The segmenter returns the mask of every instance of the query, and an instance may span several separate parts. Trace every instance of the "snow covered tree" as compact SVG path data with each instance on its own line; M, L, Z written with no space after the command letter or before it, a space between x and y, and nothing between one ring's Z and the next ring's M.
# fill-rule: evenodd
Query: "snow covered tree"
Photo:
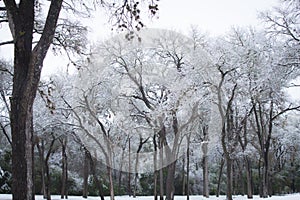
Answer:
M109 142L116 145L119 140L123 140L130 136L131 145L129 155L130 160L126 169L135 174L142 173L146 170L154 171L167 167L166 199L174 199L174 181L176 161L179 155L185 152L186 137L191 133L196 134L197 130L189 129L189 125L194 123L200 114L199 107L207 96L206 90L201 90L202 86L203 74L208 74L206 67L211 64L205 52L201 49L193 49L192 40L171 31L151 30L140 32L143 41L127 41L122 37L115 37L104 45L100 44L100 47L96 48L97 54L92 57L90 67L86 70L97 75L96 69L102 72L102 76L86 76L88 72L81 73L80 78L84 84L78 82L78 87L88 95L80 97L84 100L79 107L86 106L89 101L90 107L85 110L94 110L84 118L91 118L90 125L85 123L84 127L103 123L101 134L106 133L109 129ZM157 164L161 163L157 168L153 166L154 157L150 156L145 160L145 147L154 151L157 144ZM111 121L106 125L106 116L111 116ZM129 163L134 160L136 161L132 168ZM158 138L157 143L153 146L154 138ZM116 152L113 148L105 152ZM96 137L95 131L91 137ZM162 174L159 179L163 180ZM145 161L140 164L141 159Z
M73 43L73 33L77 33L77 27L67 23L59 24L59 16L62 9L75 13L88 16L89 8L87 3L72 1L65 1L61 0L48 2L44 5L39 1L29 0L31 1L16 1L4 0L4 6L1 5L1 12L5 12L4 16L1 22L8 22L11 31L12 39L10 43L14 43L14 67L13 90L11 100L11 113L10 117L12 137L12 147L13 199L25 199L30 200L34 199L33 190L33 142L32 119L33 115L32 111L34 102L43 65L43 61L47 53L52 42L56 41L66 49L70 49L75 51L81 53L81 39L77 40ZM144 25L141 21L138 2L132 1L120 1L120 4L101 1L101 5L106 5L112 7L112 16L118 26L130 29L133 25L135 29L139 29ZM150 0L149 9L153 15L159 10L157 4ZM48 8L46 18L39 21L38 14L44 14L40 11L43 6ZM34 37L34 33L41 34L38 40L35 44ZM84 10L78 11L78 6ZM84 32L84 28L79 30ZM57 30L61 34L56 34ZM76 27L73 29L69 28Z

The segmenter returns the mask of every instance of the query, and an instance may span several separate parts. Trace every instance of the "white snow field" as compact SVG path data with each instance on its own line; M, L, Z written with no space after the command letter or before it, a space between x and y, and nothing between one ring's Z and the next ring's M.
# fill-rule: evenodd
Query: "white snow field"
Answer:
M258 196L254 196L253 200L300 200L300 193L296 194L292 194L279 196L273 196L269 198L259 198ZM115 200L153 200L153 196L139 196L135 198L127 196L117 196L116 195ZM214 197L216 196L211 196L208 198L206 198L202 196L190 196L190 200L226 200L226 196ZM9 194L0 194L0 200L11 200L12 196ZM69 195L68 200L87 200L83 198L78 196L70 196ZM247 200L247 196L234 196L233 199L236 200ZM175 196L175 200L186 200L186 196ZM58 195L54 195L50 197L53 200L61 200L60 196ZM97 197L88 197L88 200L98 200L101 198ZM43 198L41 195L37 195L35 199L38 200L43 200ZM110 200L110 197L106 196L108 197L105 197L105 200Z

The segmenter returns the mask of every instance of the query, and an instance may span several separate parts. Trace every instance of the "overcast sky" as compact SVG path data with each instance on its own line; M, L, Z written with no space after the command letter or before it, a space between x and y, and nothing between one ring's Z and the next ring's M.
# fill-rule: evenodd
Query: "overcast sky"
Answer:
M158 19L154 18L153 20L146 20L145 24L150 28L161 28L177 30L184 33L189 29L191 25L197 25L199 29L212 35L220 35L228 31L233 26L248 26L250 25L258 27L261 23L261 21L257 19L258 12L270 9L274 6L278 5L278 0L183 0L159 0L159 12ZM90 35L91 39L95 41L98 40L108 39L111 34L110 30L112 26L106 22L108 18L102 14L98 14L92 19L85 21L90 24L93 31ZM45 62L43 71L47 73L48 68L53 68L54 60L60 60L49 55ZM0 48L1 58L3 56L12 58L13 51L8 48ZM58 62L62 65L65 65L65 62Z
M212 35L220 35L226 32L233 26L249 26L249 25L258 27L262 25L261 21L257 18L258 12L268 10L277 5L278 5L279 0L183 0L159 0L159 9L158 20L156 17L152 20L144 19L148 28L163 28L181 31L184 32L189 29L191 25L197 25L199 29ZM96 15L95 19L91 23L94 30L92 36L95 40L100 39L104 36L106 37L110 35L109 31L112 26L102 21L103 27L99 26L99 21L106 18L100 15Z
M147 27L154 28L162 28L176 30L183 32L189 29L191 25L197 25L199 29L212 35L219 35L225 33L233 26L246 26L250 25L259 27L261 25L261 21L257 17L258 12L270 9L278 4L279 0L183 0L159 0L159 9L158 20L156 17L152 20L144 19ZM90 35L94 41L96 40L107 39L111 34L111 24L107 23L108 16L103 16L103 12L99 8L100 14L96 14L94 19L85 20L90 24L93 31ZM0 49L0 54L7 54L8 51ZM0 27L2 33L4 27Z
M251 25L259 28L262 27L262 23L257 17L259 12L268 10L275 6L279 5L279 0L183 0L159 0L159 13L158 18L146 21L147 27L152 28L162 28L176 30L181 32L185 32L189 29L191 25L196 25L201 30L215 36L225 34L233 26L238 26L245 27ZM86 23L90 23L92 32L90 34L91 38L93 41L107 39L111 36L111 25L106 22L108 18L102 14L96 14L94 19L88 19ZM48 74L59 69L65 69L67 62L66 60L53 56L51 52L49 52L44 64L43 74ZM10 47L0 48L0 57L4 57L12 59L13 55L12 44ZM291 93L300 93L298 88ZM4 27L0 27L1 34L2 32Z
M249 25L258 26L261 22L257 19L257 15L259 11L267 10L271 8L277 4L278 0L183 0L161 0L160 5L159 3L160 8L159 19L153 22L159 26L170 27L170 28L174 27L177 29L184 29L188 28L191 24L195 24L199 26L199 28L209 32L212 34L221 34L229 29L233 25L245 26Z

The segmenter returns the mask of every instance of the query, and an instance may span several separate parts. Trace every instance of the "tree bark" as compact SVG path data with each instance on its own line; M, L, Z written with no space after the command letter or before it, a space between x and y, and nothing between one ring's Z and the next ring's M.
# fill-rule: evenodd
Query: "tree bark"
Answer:
M182 163L183 161L182 166L182 196L186 195L185 194L186 186L186 180L185 165L185 157L183 157L183 159ZM186 151L186 156L188 154Z
M45 164L44 153L45 149L44 144L44 140L41 140L41 146L38 141L37 143L37 147L39 156L39 160L41 168L41 182L42 186L40 187L42 187L41 192L43 194L43 198L45 199L47 198L46 194L45 177Z
M223 172L224 162L225 164L224 159L222 159L221 162L219 174L218 178L217 191L216 197L219 197L220 193L220 189L222 174Z
M167 171L166 188L166 200L174 200L174 194L175 190L174 183L175 171L176 161L175 161L171 163L167 166Z
M262 180L262 196L263 198L267 198L268 196L268 189L269 175L269 171L268 167L269 169L268 160L268 152L264 152L263 159L263 163Z
M148 141L149 138L148 138L143 141L143 139L140 135L139 144L136 154L135 167L134 187L133 196L135 199L137 190L138 175L138 171L139 155L140 153L144 144Z
M208 135L207 128L205 125L203 128L204 140L202 144L202 148L203 156L202 160L203 172L203 196L209 198L209 184L208 167L208 138L209 140Z
M12 7L12 10L8 9L8 14L12 16L14 23L14 31L15 35L14 42L14 66L13 89L11 100L11 111L10 115L12 136L12 191L14 200L30 200L34 199L33 182L33 138L32 115L33 103L36 91L32 90L31 81L27 78L32 72L32 64L30 63L32 47L33 22L34 20L34 5L33 1L27 1L20 6L20 11L18 16L18 9L16 5L13 5L15 1L11 1L6 0L5 3L7 8Z
M107 171L109 179L109 183L110 187L109 186L110 192L110 199L113 200L114 200L114 190L113 181L112 168L111 166L107 166Z
M128 149L129 154L128 159L129 159L128 166L129 170L128 168L128 195L131 196L131 152L130 154L131 150L131 139L129 136L128 140L128 144L129 150Z
M163 149L160 143L159 157L160 155L160 167L159 171L160 183L160 200L164 200L164 180L163 165Z
M67 154L66 152L67 144L67 138L63 138L61 142L62 146L62 174L61 181L62 185L61 190L61 199L66 199L68 198L67 189L68 172Z
M206 146L201 146L206 150L203 150L203 157L202 161L203 165L203 196L209 198L209 185L208 168L208 161L207 150L207 146L208 144L206 144L208 143L202 144Z
M86 156L88 156L89 161L91 169L92 175L93 173L94 180L99 192L99 197L100 195L101 200L104 200L104 196L102 184L98 178L97 175L96 169L96 165L93 159L93 158L90 153L86 148L85 150Z
M51 179L49 166L48 162L45 162L45 172L46 176L45 183L45 188L46 196L47 200L51 200Z
M245 160L246 166L246 171L247 187L247 195L248 199L253 199L253 183L252 178L251 163L250 159L246 156Z
M13 88L11 100L11 111L10 116L12 140L12 192L13 200L34 200L33 167L33 128L32 124L33 118L33 104L36 94L42 68L42 64L53 39L58 18L61 8L63 0L51 1L50 7L42 35L37 45L32 50L32 45L34 21L34 13L35 1L31 0L26 1L22 1L17 5L15 1L8 0L4 0L4 2L9 20L9 23L14 41L14 67Z
M185 170L187 170L186 174L187 172L186 177L186 192L187 200L191 199L190 198L190 182L189 184L190 179L189 175L190 169L190 136L188 137L187 152L187 161L186 166L187 164L187 169Z
M153 197L154 195L154 200L158 200L157 185L158 174L157 163L157 151L158 151L156 139L156 135L154 135L153 137L154 151L154 155L153 153L154 159L154 189L153 193L154 191Z
M84 154L84 161L83 165L84 163L83 170L83 190L82 194L83 198L87 198L88 196L88 184L89 170L90 166L89 165L89 156L87 151L85 151Z
M231 158L228 158L227 156L226 161L226 173L227 177L226 181L227 185L226 198L227 200L231 200L233 199L232 192L232 162Z

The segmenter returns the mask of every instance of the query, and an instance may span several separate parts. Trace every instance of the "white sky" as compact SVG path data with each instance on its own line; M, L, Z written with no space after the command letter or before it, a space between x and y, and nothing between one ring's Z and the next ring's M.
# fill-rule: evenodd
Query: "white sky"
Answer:
M270 9L274 6L277 5L279 0L183 0L159 0L159 15L158 19L155 18L151 20L145 19L147 27L152 28L162 28L176 30L181 32L185 32L189 29L191 25L197 25L199 29L212 35L220 35L228 31L233 26L257 26L261 25L261 21L257 19L258 11L262 11ZM93 41L107 39L111 36L111 25L106 22L108 18L102 14L97 14L94 19L86 20L86 23L90 24L93 31L90 36ZM63 69L67 63L61 60L61 58L55 57L50 53L45 60L43 73L47 74L55 68ZM0 47L0 57L13 58L13 51L11 47ZM0 32L2 33L4 27L0 27ZM4 37L0 37L1 42Z
M183 0L159 0L159 14L157 20L155 16L153 20L146 20L147 27L152 28L163 28L181 31L184 32L189 29L191 25L197 25L199 29L213 35L220 35L229 30L233 26L261 26L261 21L257 17L258 12L267 10L277 5L279 0ZM96 20L91 21L94 26L94 31L93 38L103 39L103 35L110 34L103 30L97 20L104 18L100 15L96 16ZM101 23L104 24L105 30L110 30L110 24Z
M183 0L161 0L159 18L156 22L157 26L162 26L170 28L175 27L175 29L187 29L191 24L196 25L201 29L215 35L223 34L225 32L233 26L246 26L250 25L257 26L261 24L257 17L258 12L270 9L277 4L278 0Z
M278 5L278 0L183 0L159 0L159 11L158 20L156 17L151 20L145 19L147 27L154 28L163 28L181 31L184 32L189 29L191 25L196 25L203 31L213 35L220 35L227 31L233 26L246 26L250 25L255 26L259 26L261 22L257 17L258 12L270 9L274 6ZM108 18L100 13L101 14L96 14L94 19L85 20L87 23L91 25L91 29L94 30L91 34L92 40L101 40L110 36L111 34L111 25L106 22ZM10 54L10 52L0 47L0 56L5 55L5 57ZM0 27L0 31L2 32L4 27ZM0 37L0 41L2 41L2 37Z
M196 25L201 31L206 32L214 36L225 34L233 26L238 26L245 27L249 25L260 28L264 24L257 18L258 12L268 10L275 6L279 5L279 0L183 0L159 0L159 13L158 17L151 20L145 19L147 27L152 28L160 28L176 30L182 32L187 32L192 25ZM108 18L101 13L95 15L95 18L86 20L86 23L90 24L93 31L89 34L92 41L107 39L111 36L111 25L106 22ZM54 57L50 51L49 52L44 64L43 74L47 75L48 74L58 70L65 70L68 62L60 57ZM12 45L3 47L0 47L0 58L4 57L12 60L13 54ZM292 93L300 93L298 88L295 88ZM4 27L0 27L0 31L2 36ZM2 41L4 37L0 37L0 41Z

